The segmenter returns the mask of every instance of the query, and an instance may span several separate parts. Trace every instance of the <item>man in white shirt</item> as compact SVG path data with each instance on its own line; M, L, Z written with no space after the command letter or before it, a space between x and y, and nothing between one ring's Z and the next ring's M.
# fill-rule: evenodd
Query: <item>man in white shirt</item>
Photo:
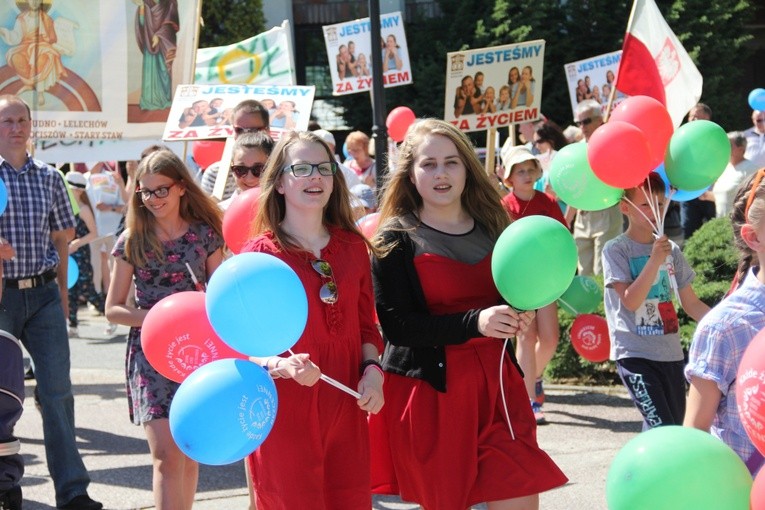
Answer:
M747 147L747 139L741 131L728 132L728 138L731 145L731 154L729 162L722 174L715 183L712 191L714 195L716 213L716 217L727 217L731 212L735 195L741 183L745 181L748 177L757 171L758 166L744 157Z
M765 167L765 111L753 110L752 117L753 127L743 132L747 142L744 157L752 162L758 168Z

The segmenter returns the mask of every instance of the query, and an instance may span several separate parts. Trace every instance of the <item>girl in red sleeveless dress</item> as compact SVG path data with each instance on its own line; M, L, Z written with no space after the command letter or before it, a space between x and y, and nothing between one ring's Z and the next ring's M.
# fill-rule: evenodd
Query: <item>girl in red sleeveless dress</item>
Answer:
M382 343L374 318L374 307L367 241L354 225L348 189L328 146L313 133L294 132L285 133L275 148L261 177L261 193L254 231L262 233L246 245L243 250L268 253L286 262L298 275L306 290L308 301L308 319L304 332L292 350L297 353L257 360L276 376L279 407L274 427L260 448L247 459L259 510L331 509L344 510L369 510L371 506L367 412L376 413L383 407L383 374L377 361ZM358 400L319 380L321 372L362 394Z
M404 500L414 501L427 510L462 510L485 501L490 509L537 509L540 492L565 484L567 478L536 442L536 426L518 366L511 352L504 351L502 339L523 331L535 315L531 312L518 313L503 303L492 279L490 264L493 245L509 220L468 139L448 122L431 119L414 124L400 148L397 171L391 175L383 196L378 236L375 240L380 253L372 262L378 316L387 342L384 354L386 405L381 414L373 418L373 492L399 493ZM390 452L378 451L386 442ZM392 472L386 472L386 461L390 461Z

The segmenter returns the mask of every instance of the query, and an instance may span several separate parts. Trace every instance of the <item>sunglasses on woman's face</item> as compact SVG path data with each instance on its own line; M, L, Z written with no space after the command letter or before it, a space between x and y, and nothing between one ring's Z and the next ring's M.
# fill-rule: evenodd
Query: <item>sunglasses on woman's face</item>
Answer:
M254 177L259 178L261 175L266 165L262 163L257 163L252 166L240 165L231 165L231 171L239 178L243 178L250 172Z
M330 280L323 284L320 289L319 296L321 301L326 304L333 304L337 302L338 296L338 291L331 266L327 261L321 259L317 259L311 262L311 267L324 279Z

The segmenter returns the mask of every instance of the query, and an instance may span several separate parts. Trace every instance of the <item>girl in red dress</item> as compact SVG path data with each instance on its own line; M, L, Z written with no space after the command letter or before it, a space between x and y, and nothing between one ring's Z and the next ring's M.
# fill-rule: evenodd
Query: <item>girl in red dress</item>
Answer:
M286 509L309 509L368 510L371 506L367 412L376 413L383 407L382 372L377 361L382 342L375 322L368 243L354 225L347 186L327 145L312 132L286 132L275 148L261 177L261 195L254 230L262 234L245 245L244 250L268 253L286 262L297 274L305 287L308 299L308 320L305 330L293 349L297 354L272 357L258 360L279 378L276 382L280 408L273 429L261 447L247 459L259 510ZM362 394L358 400L319 379L321 372Z
M519 369L512 353L504 350L501 339L514 336L525 329L534 317L533 312L517 312L503 302L492 280L490 263L493 245L509 220L467 137L447 122L430 119L413 124L400 148L396 171L390 175L382 200L380 227L375 241L380 253L373 260L373 277L378 316L387 342L382 362L385 371L386 405L372 431L380 437L373 444L389 443L393 474L384 473L379 464L373 465L373 492L399 493L404 500L417 502L426 510L462 510L486 501L490 510L538 508L540 492L565 484L567 478L537 444L535 423ZM375 450L375 461L386 458Z

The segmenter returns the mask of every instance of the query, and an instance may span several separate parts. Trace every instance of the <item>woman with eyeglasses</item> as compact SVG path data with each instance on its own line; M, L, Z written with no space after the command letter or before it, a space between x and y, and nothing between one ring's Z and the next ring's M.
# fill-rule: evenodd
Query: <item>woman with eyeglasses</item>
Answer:
M486 501L489 509L537 509L540 493L566 483L566 477L536 443L536 425L518 365L511 351L504 350L502 340L526 330L535 313L517 312L502 302L491 275L491 257L495 242L510 220L467 137L448 122L428 118L412 125L399 149L397 167L386 184L382 200L379 229L375 241L380 254L372 260L377 312L387 342L382 362L385 373L386 405L380 416L371 418L383 431L376 440L373 492L396 494L427 509L461 510ZM393 473L384 471L386 443L389 447Z
M279 412L273 429L261 447L247 459L259 510L309 508L367 510L371 507L367 413L377 413L383 406L383 378L378 359L382 341L375 322L368 243L354 224L346 183L328 146L314 132L286 132L276 146L262 176L259 209L252 230L261 234L246 244L244 250L271 254L286 262L298 275L305 288L308 301L308 319L304 332L293 348L294 352L268 358L255 359L275 376L279 398ZM358 400L328 384L317 383L322 373L361 393Z
M232 196L218 204L222 210L226 211L235 197L242 192L259 186L261 176L274 146L274 141L266 131L257 131L250 133L245 133L236 138L232 153L230 171L234 176L236 184L236 190Z
M129 201L125 230L120 236L112 253L116 259L106 303L106 314L108 321L129 326L126 367L129 411L132 422L144 427L153 461L153 488L156 509L192 509L198 478L198 464L183 454L171 436L168 419L170 405L179 385L159 374L148 362L141 346L141 326L150 308L165 297L178 292L196 290L195 281L206 282L222 261L222 240L221 212L216 203L199 188L183 163L173 152L160 149L142 158L136 173L136 189ZM129 291L135 285L135 304L128 300Z

